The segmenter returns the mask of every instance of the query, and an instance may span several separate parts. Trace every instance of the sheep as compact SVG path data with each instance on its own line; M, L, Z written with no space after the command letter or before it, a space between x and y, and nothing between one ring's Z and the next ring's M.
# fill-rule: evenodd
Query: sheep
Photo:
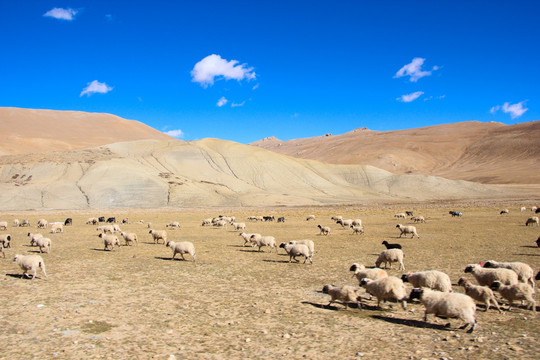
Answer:
M384 244L386 248L389 249L402 249L402 245L398 243L388 243L388 241L384 240L382 243L383 246Z
M500 211L500 215L507 214L509 214L509 210L507 209L503 209Z
M332 220L336 222L340 220L343 220L343 217L341 216L332 216L331 219Z
M342 302L346 310L348 307L348 303L353 303L358 305L358 290L352 286L346 285L340 287L331 285L324 285L322 292L331 296L331 299L327 306L331 306L332 303L338 301Z
M103 240L104 247L104 251L106 251L110 246L111 250L115 250L114 249L115 244L119 249L121 247L120 242L117 236L112 234L99 233L101 234L97 235Z
M232 224L231 224L236 231L241 230L245 230L246 228L246 224L242 222L238 223L236 222L232 222Z
M513 271L509 269L499 268L492 269L488 268L484 268L479 264L469 264L464 270L465 273L472 273L475 278L480 286L490 286L494 281L498 281L506 285L512 285L518 283L518 278L517 274Z
M318 227L320 230L320 234L325 235L329 235L331 231L330 227L324 226L324 227L319 224Z
M307 246L309 250L311 256L315 255L314 254L314 243L312 240L308 239L305 239L301 240L293 240L288 243L293 245L296 244L303 244ZM276 251L277 253L277 248Z
M416 235L419 240L419 235L417 234L416 227L414 226L404 226L400 224L398 224L397 223L396 228L399 228L400 232L401 232L399 237L401 238L402 235L412 234L411 239Z
M105 218L106 217L102 216L98 218L98 221L101 222L105 222Z
M261 236L260 238L254 239L252 235L251 241L253 242L252 247L258 246L258 251L261 252L261 248L265 246L266 246L270 247L270 251L271 253L274 248L277 254L277 249L275 239L273 236Z
M264 221L274 221L275 219L275 217L273 216L263 216Z
M244 243L243 246L251 242L251 237L255 234L250 234L243 232L239 233L239 235L244 239ZM260 237L260 234L259 235Z
M57 223L52 225L51 226L51 233L55 233L59 232L62 233L63 231L63 225L61 223Z
M396 218L401 218L405 219L406 218L406 214L404 213L398 213L393 216Z
M256 216L249 216L248 215L247 220L252 221L257 221L258 219L258 217Z
M520 212L522 212L526 211L526 207L521 206L523 207L520 208Z
M147 223L147 228L150 228L148 229L152 228L152 223L150 222Z
M426 221L424 217L422 216L415 216L411 218L415 223L425 223Z
M129 224L129 218L123 218L122 220L122 224Z
M349 270L354 272L353 276L357 276L356 277L360 284L361 279L368 278L374 280L389 277L386 271L382 269L378 268L367 268L367 270L363 264L353 263Z
M86 224L93 225L97 225L99 223L98 218L91 218L93 217L86 219Z
M26 235L30 237L30 246L34 246L36 244L36 240L39 238L43 237L44 236L40 233L36 233L34 234L29 232L29 233Z
M20 225L20 221L18 219L14 219L13 222L13 227L18 227Z
M207 218L206 220L205 218L202 222L201 226L208 226L212 224L212 218Z
M116 232L122 232L122 231L118 224L114 223L116 224L112 224L113 228L113 231Z
M360 219L354 219L351 224L351 225L356 226L362 227L362 220Z
M403 262L404 254L402 250L400 249L388 249L383 251L382 251L379 256L375 263L375 267L379 267L380 264L384 262L385 266L385 268L387 267L387 263L390 263L390 268L392 268L392 262L399 262L400 266L398 270L405 270L404 264Z
M519 283L511 285L505 285L498 281L496 281L491 284L490 288L495 291L499 292L501 296L509 302L508 310L509 312L515 300L526 300L529 304L527 308L532 308L533 312L536 312L536 303L533 297L533 288L527 284L523 283Z
M163 240L163 243L166 244L167 240L167 234L165 230L155 230L151 229L149 232L149 234L151 234L155 244L159 243L159 240Z
M296 256L305 256L304 265L309 258L311 264L313 264L312 260L312 256L310 253L308 246L307 246L303 244L296 244L284 243L285 242L281 243L279 247L284 249L290 257L289 264L290 262L291 264L293 257L295 261L299 262L299 260L296 260Z
M29 220L25 219L23 219L19 225L19 227L30 227L30 223Z
M5 221L1 221L0 224L0 230L7 230L7 222Z
M109 223L116 223L116 218L114 217L109 217L106 222Z
M284 223L285 221L285 217L279 217L277 220L278 223Z
M33 274L31 278L32 280L36 277L37 269L40 268L42 272L46 279L48 279L46 272L45 265L42 257L38 255L22 255L16 254L13 261L16 262L23 271L23 276L29 277L28 272L32 270Z
M101 225L103 226L98 226L96 229L96 231L101 231L103 233L110 233L110 234L114 233L114 227L111 225Z
M134 243L138 245L138 238L136 233L131 233L121 232L121 236L124 238L126 246L131 245L129 244Z
M362 226L356 226L352 225L349 227L353 230L352 234L359 234L363 235L364 234L364 230Z
M11 243L12 237L10 234L0 234L0 244L1 244L3 248L9 248L11 247Z
M47 250L44 252L48 253L51 251L51 239L43 237L39 237L41 238L37 238L35 242L38 247L40 248L40 252L43 253L43 251L44 253L43 249Z
M417 288L424 287L436 290L443 292L452 292L452 285L451 281L449 277L446 273L440 271L434 270L429 270L427 271L421 271L413 273L409 272L407 274L403 274L401 278L403 282L410 282L413 288Z
M458 281L458 285L463 287L465 291L465 294L477 301L485 304L486 306L485 312L489 309L491 302L493 302L500 314L502 312L494 295L492 290L488 287L471 284L469 280L465 278L461 277Z
M223 220L220 220L215 223L214 222L214 226L226 228L227 224L227 221Z
M64 226L72 226L73 221L72 218L66 218L64 222Z
M412 218L413 214L413 211L407 211L405 212L407 216L411 216Z
M529 217L526 221L525 226L530 226L528 225L537 224L535 225L540 226L540 221L538 217L534 216L533 217Z
M315 215L309 215L306 217L306 221L314 220L316 219Z
M184 255L185 254L190 254L192 257L194 262L196 261L196 257L195 250L193 243L186 241L176 243L176 242L172 241L168 241L166 245L166 246L171 248L173 252L173 254L171 260L174 260L176 254L180 254L182 258L182 260L185 260Z
M351 219L347 219L345 220L338 220L336 223L341 225L343 229L344 228L351 228L349 227L353 224L353 220Z
M39 219L37 223L37 228L45 228L49 225L48 224L47 220L43 219Z
M458 211L452 211L454 210L450 211L449 210L449 214L453 216L451 217L460 217L462 216L462 212Z
M449 293L432 290L428 288L415 288L410 292L409 300L419 299L425 307L424 320L426 323L428 314L433 314L437 316L449 318L458 318L465 322L465 324L459 328L464 329L471 325L471 328L468 330L469 334L473 332L477 324L475 316L476 310L476 305L473 299L467 295L459 293Z
M522 262L499 262L492 260L487 260L483 265L484 268L504 268L512 270L518 275L518 280L525 283L531 283L533 290L535 286L534 278L534 274L533 270L529 265Z
M172 221L174 222L171 222L165 225L167 226L165 227L178 228L180 227L180 223L176 221Z
M538 210L537 206L532 206L531 209L532 212L536 212Z
M381 299L385 304L387 299L393 299L401 302L403 310L406 310L406 303L407 295L405 286L402 280L393 276L389 276L375 280L367 278L361 279L360 286L365 288L367 293L376 297L377 299L377 307L380 308Z

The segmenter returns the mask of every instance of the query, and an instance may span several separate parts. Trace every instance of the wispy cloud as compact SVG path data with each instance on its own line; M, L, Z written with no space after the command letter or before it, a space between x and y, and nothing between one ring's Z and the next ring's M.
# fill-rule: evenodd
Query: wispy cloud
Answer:
M221 107L227 104L228 103L228 99L227 99L223 96L217 101L216 106Z
M181 129L178 129L174 130L170 130L164 133L170 136L177 138L182 138L184 134Z
M44 14L43 16L47 17L51 17L57 19L70 21L74 20L75 15L79 12L78 11L70 8L65 9L63 8L53 8Z
M422 100L426 101L433 100L433 99L437 100L441 100L445 98L447 96L445 95L442 95L438 96L435 97L433 96L426 97Z
M241 64L236 60L229 60L223 59L220 55L212 54L197 62L191 72L193 82L197 82L201 84L201 86L205 87L213 85L215 78L223 78L227 80L234 79L240 81L245 79L252 80L256 78L256 74L253 70L253 67L249 67L245 64Z
M395 99L397 100L406 103L412 102L413 101L420 97L420 96L424 94L424 92L420 91L419 91L409 94L405 94Z
M421 69L426 59L424 58L416 57L410 63L405 65L395 74L394 78L398 78L406 76L409 76L411 82L417 82L420 78L431 75L433 71L440 69L438 66L434 66L431 71L425 71Z
M505 102L502 106L500 105L495 106L490 109L490 113L494 115L497 111L501 110L505 113L511 114L510 115L512 120L513 119L517 118L523 115L529 109L524 107L524 105L526 101L521 101L521 102L514 104L510 104L509 102Z
M245 100L240 103L231 103L231 107L241 107L245 105L246 101Z
M100 83L99 81L95 80L89 83L88 83L86 88L84 88L80 94L80 98L84 95L90 96L91 95L95 93L103 93L103 94L107 93L112 90L114 88L109 86L105 83Z

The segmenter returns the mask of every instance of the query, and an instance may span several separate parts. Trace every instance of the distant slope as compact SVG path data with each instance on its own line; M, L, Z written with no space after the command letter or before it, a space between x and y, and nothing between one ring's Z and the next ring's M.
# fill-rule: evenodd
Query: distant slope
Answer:
M354 204L378 202L413 201L504 197L510 194L502 190L479 184L422 175L396 175L371 166L325 164L317 161L292 158L266 150L231 142L213 139L188 142L172 139L168 141L145 140L112 144L98 148L23 155L0 156L0 210L49 209L81 209L240 206Z
M310 159L337 164L350 164L371 165L396 173L425 174L492 184L540 184L540 121L508 126L498 123L465 122L397 131L378 132L365 129L358 129L345 134L281 141L275 138L267 138L250 144L283 154L299 158Z
M167 135L137 121L128 120L109 114L91 113L72 111L41 110L12 108L0 108L0 123L2 127L0 146L0 155L32 153L60 150L79 149L104 145L116 142L149 139L171 139Z

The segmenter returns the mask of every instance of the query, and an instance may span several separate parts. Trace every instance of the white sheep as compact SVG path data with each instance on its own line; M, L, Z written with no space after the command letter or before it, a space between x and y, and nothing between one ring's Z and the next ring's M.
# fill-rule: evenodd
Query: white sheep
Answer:
M176 254L180 254L182 258L182 260L185 260L184 255L184 254L188 254L192 256L193 260L194 263L196 259L195 248L193 244L193 243L186 241L180 242L168 241L166 245L172 249L173 253L171 260L174 260Z
M319 223L318 227L320 230L320 234L325 235L329 235L331 231L330 227L325 226L321 226Z
M402 235L405 235L412 234L411 238L414 238L415 234L419 239L419 235L417 233L416 227L411 225L407 226L403 226L402 224L398 224L397 223L396 228L399 228L400 232L401 232L399 237L401 238Z
M101 225L103 226L98 226L96 229L96 231L101 231L103 233L109 233L111 234L115 232L113 225Z
M537 208L538 210L537 206L532 206L531 209L532 212L536 212Z
M354 272L353 277L355 275L360 284L362 279L367 278L374 280L389 277L386 271L382 269L378 268L366 268L363 264L353 263L349 270Z
M13 222L13 227L18 227L20 225L20 221L18 219L14 219Z
M93 225L97 225L99 223L98 219L99 218L91 217L87 219L86 224Z
M314 220L316 219L315 215L309 215L306 217L306 221Z
M526 207L521 207L520 210L520 212L522 212L526 211Z
M513 271L509 269L501 268L484 268L479 264L469 264L464 270L465 273L472 273L475 278L480 286L491 286L492 282L498 281L506 285L518 284L518 278L517 274Z
M332 302L340 301L344 305L347 310L348 304L351 303L358 304L358 290L352 286L346 285L342 286L324 285L322 292L331 296L331 299L327 306L331 306ZM361 308L360 306L357 307Z
M472 327L468 330L469 334L473 332L477 324L475 316L476 310L476 305L471 297L467 295L459 293L452 293L442 292L425 288L415 288L410 292L409 300L419 299L425 307L424 320L426 323L428 314L433 314L437 316L449 318L458 318L466 323L459 329L464 329L470 325Z
M378 258L375 263L376 268L377 266L378 268L380 264L384 262L385 269L387 267L387 263L391 264L390 265L390 268L392 268L392 263L395 262L399 262L400 266L398 270L405 270L403 259L404 258L404 254L402 250L401 249L397 249L393 248L395 249L387 249L381 252Z
M500 211L500 215L507 214L509 214L509 210L507 209L503 209Z
M30 224L29 220L25 219L23 219L20 224L19 227L30 227Z
M40 233L30 233L30 232L27 234L30 238L30 246L35 246L36 242L37 239L42 237L44 236Z
M45 265L42 257L38 255L22 255L16 254L13 261L17 263L23 271L23 276L29 277L28 272L31 271L33 272L31 279L35 278L38 268L40 268L42 272L46 279L48 279L45 268Z
M530 283L533 289L535 288L534 276L534 272L532 268L528 264L521 262L499 262L492 260L487 260L483 265L484 268L504 268L512 270L518 275L518 280L525 283Z
M367 278L363 278L360 282L360 286L365 288L367 293L376 297L377 299L377 307L380 308L381 299L385 304L387 299L393 299L401 302L403 310L406 310L406 305L407 295L405 286L402 280L394 276L388 276L375 280Z
M296 244L302 244L307 246L309 250L311 256L315 255L314 254L314 243L312 240L308 239L305 239L301 240L293 240L288 243L293 245Z
M155 244L159 243L159 240L162 240L165 245L167 241L167 232L164 230L155 230L151 229L149 232L149 234L151 234Z
M354 219L351 224L353 226L357 226L362 227L362 220L360 219Z
M58 232L62 233L63 231L63 225L60 223L56 223L51 225L51 233L58 233Z
M408 274L403 274L401 279L405 282L410 282L413 288L418 288L425 287L443 292L452 292L452 285L451 281L449 277L446 273L436 270L426 270L428 271L410 272L406 273Z
M213 224L215 225L213 226L220 227L226 228L228 223L227 221L223 220L219 220Z
M120 232L118 233L122 232L122 231L118 224L114 223L116 224L112 224L113 228L114 233L115 232Z
M332 216L331 219L332 220L336 222L340 220L343 220L343 217L341 216Z
M138 245L138 238L136 233L131 233L121 232L121 236L124 238L126 246L130 245L132 243L136 243L134 244Z
M424 223L426 222L424 217L422 216L415 216L411 218L415 223Z
M3 247L4 248L9 248L11 247L11 243L12 237L10 234L0 234L0 243Z
M111 250L114 250L114 246L116 246L120 249L120 242L117 236L112 234L99 233L101 234L97 235L103 240L104 247L104 251L108 249L110 246Z
M212 225L212 218L207 218L203 220L201 226L207 226Z
M347 219L345 220L338 220L336 223L341 225L343 229L344 228L350 228L351 225L353 225L353 220L351 219Z
M7 222L5 221L1 221L0 224L0 230L7 230Z
M273 236L261 236L259 239L258 236L255 240L253 236L252 236L251 240L253 244L252 247L258 246L258 251L262 251L261 248L265 246L266 246L270 247L270 251L271 253L274 248L277 254L277 249L275 239Z
M39 219L37 223L37 228L45 228L49 225L48 224L47 220L43 219Z
M242 222L232 222L231 224L236 231L241 230L245 230L246 228L246 224Z
M393 216L396 218L401 218L405 219L406 218L406 214L404 213L398 213Z
M51 250L52 243L50 238L41 237L36 239L36 245L40 248L40 252L43 253L44 251L43 252L44 248L46 251L44 252L49 253Z
M491 284L491 289L499 292L501 296L509 302L509 306L507 310L510 311L514 301L517 300L526 300L529 304L528 308L532 308L533 312L536 312L536 303L533 297L533 288L527 284L523 283L519 283L511 285L505 285L498 281L496 281Z
M167 226L165 227L178 228L180 227L180 223L176 221L172 221L174 222L171 222L165 225Z
M308 246L307 246L303 244L299 244L281 243L279 247L284 249L290 257L289 264L293 259L298 262L300 260L296 260L296 256L305 256L304 265L309 258L311 264L313 263L312 261L312 257L309 250Z
M472 284L468 279L462 277L458 281L458 285L463 287L465 291L465 294L477 301L486 304L486 312L490 307L491 301L501 314L501 310L495 297L493 291L489 287L485 286L481 286Z
M150 222L147 223L147 228L150 228L148 229L152 228L152 223Z
M540 221L538 217L534 216L533 217L529 217L526 221L525 225L527 226L535 224L538 226L540 226Z
M362 226L358 226L352 225L349 227L353 230L352 234L362 234L360 235L364 234L364 230Z
M244 233L246 232L242 232L238 234L244 239L244 243L243 246L244 246L249 243L251 243L251 237L255 234ZM260 234L257 235L261 236Z

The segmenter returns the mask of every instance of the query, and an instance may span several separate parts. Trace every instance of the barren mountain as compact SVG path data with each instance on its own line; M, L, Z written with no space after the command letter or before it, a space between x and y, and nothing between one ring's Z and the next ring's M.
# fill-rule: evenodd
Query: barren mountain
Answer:
M327 135L319 137L281 141L273 137L264 139L252 144L279 153L299 158L310 159L336 164L348 164L371 165L394 173L421 174L440 176L451 179L459 179L491 184L540 184L540 121L531 122L509 126L498 123L482 123L473 121L396 131L378 132L362 128L340 135Z
M0 108L0 123L2 127L0 146L0 155L7 154L16 154L35 153L60 150L80 149L108 144L116 142L149 139L165 140L172 138L167 135L137 121L128 120L109 114L90 113L74 111L62 111L9 108Z

